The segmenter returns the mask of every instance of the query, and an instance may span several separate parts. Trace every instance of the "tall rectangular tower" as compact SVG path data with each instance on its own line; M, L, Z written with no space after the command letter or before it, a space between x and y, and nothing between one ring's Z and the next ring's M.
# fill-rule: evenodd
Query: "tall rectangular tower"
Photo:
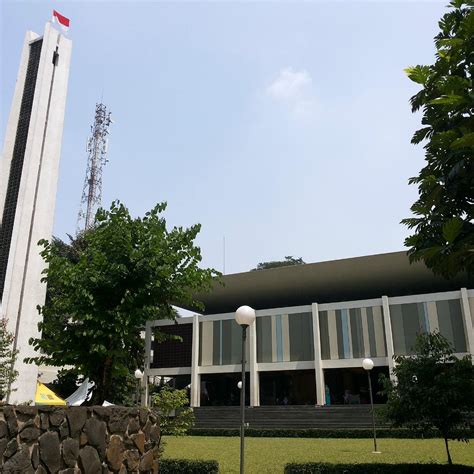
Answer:
M20 372L8 401L12 403L34 400L38 370L35 365L24 364L24 358L36 355L28 342L29 338L39 336L37 325L40 319L36 306L45 302L46 286L39 281L45 265L40 255L39 239L50 239L52 235L59 165L71 52L71 41L59 32L48 22L42 37L32 32L26 33L13 100L6 131L3 152L0 162L0 276L1 318L7 318L9 330L15 334L15 346L19 351L16 369Z

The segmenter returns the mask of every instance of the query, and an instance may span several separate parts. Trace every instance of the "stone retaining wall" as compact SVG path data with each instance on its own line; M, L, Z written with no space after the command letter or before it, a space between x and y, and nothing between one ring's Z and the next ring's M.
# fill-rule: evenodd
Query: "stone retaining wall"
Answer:
M159 422L156 413L144 408L106 407L55 407L5 406L3 410L3 420L0 416L0 472L7 474L19 473L32 474L72 474L79 473L94 474L117 473L158 473L158 442L160 433Z

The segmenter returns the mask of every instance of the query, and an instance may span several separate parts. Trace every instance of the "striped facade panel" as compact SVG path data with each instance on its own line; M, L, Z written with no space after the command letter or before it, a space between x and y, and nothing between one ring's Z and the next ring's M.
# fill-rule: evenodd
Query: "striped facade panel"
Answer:
M312 332L312 317L311 313L297 313L293 314L289 314L266 316L258 317L256 321L257 345L257 362L261 363L278 362L303 361L309 361L314 360L314 352Z
M272 316L265 316L256 318L257 347L257 361L263 363L268 362L272 362Z
M323 360L331 360L371 357L382 357L387 355L383 317L381 307L358 308L335 310L319 311L321 355Z
M200 322L199 341L199 366L226 365L233 365L241 362L241 352L242 330L235 320L230 320L207 321ZM247 352L249 344L247 336Z
M396 355L410 355L414 353L414 348L417 336L422 333L429 332L438 331L451 342L456 352L465 352L467 348L460 300L455 299L451 300L444 300L433 302L411 303L392 305L390 307L390 315L394 345L394 351Z
M302 313L298 314L293 314L289 315L289 328L290 350L290 361L309 361L314 360L313 331L312 324L312 317L311 313Z
M204 322L199 322L199 341L200 345L199 350L199 366L209 366L213 365L213 330L214 326L212 321L208 321Z
M466 352L467 350L466 337L464 328L463 317L461 306L461 302L458 298L453 300L437 301L436 306L438 315L439 329L440 333L446 337L452 344L456 352Z
M154 329L154 334L151 343L151 350L153 355L150 361L150 368L163 368L186 367L191 367L192 357L192 339L193 325L189 323L185 324L173 324L159 327ZM156 336L159 332L159 337Z
M474 297L470 297L469 299L468 297L470 310L472 322L473 329L474 327Z

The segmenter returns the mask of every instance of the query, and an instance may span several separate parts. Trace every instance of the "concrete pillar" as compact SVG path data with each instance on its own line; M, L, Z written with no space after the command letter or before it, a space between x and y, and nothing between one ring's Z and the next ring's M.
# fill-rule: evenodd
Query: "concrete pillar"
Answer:
M259 376L257 368L257 345L256 324L256 320L249 328L249 362L250 384L250 406L255 407L260 406L259 389Z
M199 319L198 315L193 315L192 349L191 382L190 405L192 407L200 407L200 387L199 364Z
M389 300L387 296L382 296L382 300L383 316L385 331L385 338L386 342L388 363L390 376L391 379L394 380L393 370L395 363L393 358L394 354L394 348L392 331L390 315L390 311Z
M463 316L463 321L465 333L466 335L467 349L470 354L474 356L474 333L468 295L466 288L461 288L461 304ZM472 361L474 365L474 358L473 357Z
M318 304L313 302L312 307L313 340L314 353L315 371L316 397L316 405L325 405L325 389L324 374L322 366L321 352L319 319Z
M145 345L144 368L143 384L142 399L142 406L149 406L149 373L151 361L151 344L152 330L151 321L147 321L145 327Z

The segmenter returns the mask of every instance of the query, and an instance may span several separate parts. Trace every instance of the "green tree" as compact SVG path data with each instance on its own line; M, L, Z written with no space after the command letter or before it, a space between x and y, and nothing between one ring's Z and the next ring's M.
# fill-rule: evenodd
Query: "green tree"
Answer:
M158 446L161 451L163 450L162 439L162 435L177 436L181 436L186 434L194 425L194 414L192 409L187 406L189 403L187 389L176 390L164 385L157 394L153 396L153 405L158 408L160 415L160 434Z
M409 183L418 185L419 198L411 208L414 216L401 221L415 232L405 240L405 244L409 249L410 261L422 261L436 273L450 277L461 271L474 272L474 91L473 87L474 59L474 0L453 0L450 4L451 10L443 16L439 23L440 33L434 38L437 51L435 64L428 66L417 65L406 70L409 78L422 86L421 90L411 98L412 112L422 110L422 128L415 132L411 143L418 144L425 141L425 166L417 177L410 178Z
M104 400L120 404L125 396L121 384L125 379L134 385L130 373L134 368L143 366L143 340L140 333L147 320L160 319L174 316L173 303L200 305L193 297L193 293L209 289L213 277L219 274L212 269L202 269L198 266L201 259L200 249L193 244L201 226L195 225L187 229L176 227L168 230L162 214L166 208L165 202L156 206L142 218L132 218L124 205L117 201L107 210L98 210L94 231L83 233L81 244L75 247L76 257L72 258L68 251L58 251L58 245L43 240L42 256L48 265L43 280L48 286L48 296L45 305L38 308L44 319L39 325L45 337L29 341L42 354L28 361L40 364L75 367L76 372L96 383L92 403L100 403Z
M258 264L256 268L255 268L250 271L256 271L274 268L290 266L305 264L302 258L296 258L292 256L285 256L285 259L281 261L274 261L262 262Z
M8 396L11 391L11 385L19 374L14 368L14 364L17 358L18 350L14 350L13 347L14 338L13 334L8 331L6 319L0 319L0 402L4 400Z
M415 355L411 357L398 356L394 357L395 365L393 372L395 382L382 375L381 379L383 387L382 393L387 397L387 402L381 414L396 427L404 426L423 433L435 427L439 430L444 439L449 464L452 464L448 443L448 439L459 439L458 429L466 423L466 414L474 409L474 367L469 356L459 359L455 357L450 343L441 335L437 332L419 335L415 345ZM461 440L468 441L465 437Z

